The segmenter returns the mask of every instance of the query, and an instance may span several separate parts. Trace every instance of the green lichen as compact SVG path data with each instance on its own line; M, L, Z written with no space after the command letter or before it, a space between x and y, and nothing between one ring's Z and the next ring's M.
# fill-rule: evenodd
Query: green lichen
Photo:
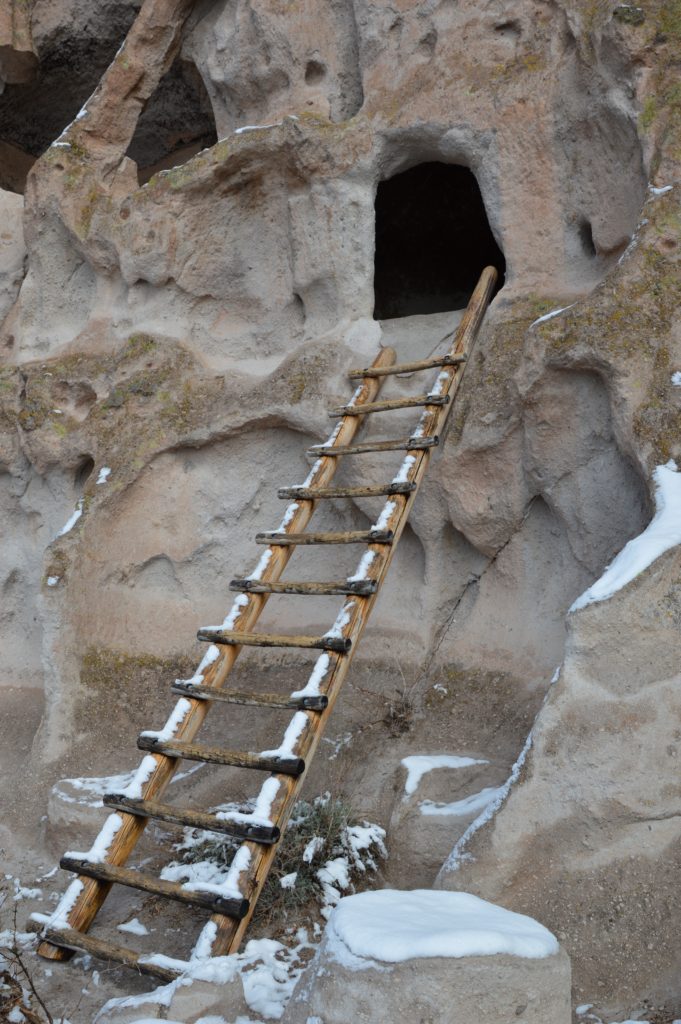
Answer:
M155 350L157 345L156 341L151 335L144 333L135 333L128 338L123 355L123 359L132 359L151 354Z
M645 101L639 117L639 125L645 132L650 128L656 119L658 102L655 96L648 96Z
M628 4L624 4L616 7L613 12L613 17L618 21L625 24L637 27L645 23L646 17L645 12L642 8Z
M103 194L98 187L94 186L89 190L85 204L81 208L79 213L77 227L80 235L84 237L88 235L91 225L92 219L99 201Z
M659 22L659 29L662 34L672 40L681 41L681 0L669 0L663 7L660 13Z
M76 730L91 733L95 728L95 721L105 720L123 737L129 733L133 723L138 727L158 719L158 699L164 695L175 678L185 678L193 674L196 659L185 656L162 657L148 653L125 651L91 646L83 653L80 669L80 682L83 695L76 709Z

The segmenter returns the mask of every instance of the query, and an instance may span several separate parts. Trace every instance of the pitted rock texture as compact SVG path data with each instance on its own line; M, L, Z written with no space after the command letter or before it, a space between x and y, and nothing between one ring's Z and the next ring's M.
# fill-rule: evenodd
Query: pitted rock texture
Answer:
M445 438L418 501L335 723L317 781L352 791L363 813L391 827L396 879L433 884L438 865L399 833L420 811L402 806L403 756L445 752L486 758L501 775L511 769L536 713L535 742L517 788L489 827L477 834L462 870L439 877L532 914L558 933L573 961L580 1002L600 1000L612 1014L633 1012L645 999L681 1016L677 956L666 919L677 830L675 748L676 554L670 553L613 600L566 618L569 606L652 514L652 467L680 457L681 391L670 384L681 363L679 267L681 126L674 65L681 25L673 0L652 1L641 20L589 3L377 3L282 5L271 0L193 6L186 0L146 0L136 21L137 4L64 5L35 0L28 43L11 35L11 53L35 53L1 98L0 156L8 155L0 186L25 193L21 242L18 196L3 197L11 227L0 254L0 460L3 620L10 643L1 685L45 690L45 714L14 796L40 820L52 781L131 768L135 728L160 725L170 700L162 688L198 660L194 630L225 614L229 579L253 568L259 554L251 535L280 521L275 488L300 482L308 471L302 450L330 432L327 408L349 398L345 370L371 361L380 344L394 345L400 358L427 357L457 322L458 312L374 322L374 201L378 181L424 162L462 163L477 177L491 229L506 259L506 280L486 319ZM269 604L263 626L329 625L337 609L285 598ZM333 528L366 526L380 512L380 502L330 503L314 522ZM371 456L343 466L339 481L373 483L397 467ZM225 745L271 745L261 725L246 739L243 717L213 727ZM298 571L311 579L340 566L305 552ZM224 798L224 780L194 780L207 804ZM433 838L442 855L463 834L465 819ZM500 779L451 783L451 801ZM408 429L413 421L397 414L388 428L374 420L365 434ZM279 658L266 670L287 686L294 664ZM417 799L448 800L431 778ZM385 397L414 388L414 379L390 382ZM177 153L190 159L140 181ZM265 671L252 658L242 661L245 680ZM79 503L82 514L68 534L57 536ZM655 950L641 916L660 925Z

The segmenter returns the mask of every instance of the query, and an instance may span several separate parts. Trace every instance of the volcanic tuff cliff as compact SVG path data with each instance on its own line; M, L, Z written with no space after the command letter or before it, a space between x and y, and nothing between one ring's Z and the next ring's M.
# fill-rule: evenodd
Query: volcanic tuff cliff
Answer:
M354 790L361 811L388 825L389 879L429 887L463 827L438 828L402 799L401 757L442 750L487 758L486 772L446 781L449 788L504 781L534 722L534 745L508 801L467 848L473 859L438 875L440 885L464 889L532 914L557 933L572 958L577 994L616 1010L649 1000L681 1015L675 923L681 909L678 786L681 555L673 548L614 598L568 615L569 607L652 514L654 467L681 456L681 392L670 379L681 366L679 0L650 0L644 8L598 0L393 0L294 0L145 0L103 3L10 0L0 15L0 176L3 229L0 238L0 471L3 664L0 693L8 736L37 727L21 771L8 739L0 769L12 782L13 805L31 808L7 848L35 844L49 784L67 775L100 775L135 764L134 731L163 718L168 682L198 659L192 640L198 624L215 621L227 604L226 582L256 561L253 533L280 520L275 488L305 477L304 447L328 434L327 406L348 397L344 373L389 343L409 359L428 355L459 314L374 320L375 199L378 183L425 163L469 167L479 185L489 225L505 259L505 277L478 342L448 435L418 503L337 717L337 755L321 764L315 786ZM319 525L354 528L371 521L377 506L368 501L326 509ZM377 462L347 468L348 483L377 478ZM404 730L385 727L386 708L404 710ZM310 606L291 603L283 610L291 627ZM82 513L70 531L57 535L76 507Z

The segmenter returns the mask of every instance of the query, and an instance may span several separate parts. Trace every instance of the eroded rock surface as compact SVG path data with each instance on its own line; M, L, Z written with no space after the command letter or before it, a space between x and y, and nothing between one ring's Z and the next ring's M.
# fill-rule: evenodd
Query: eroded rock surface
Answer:
M227 583L257 562L253 532L277 526L281 513L274 490L305 478L304 448L329 434L327 407L348 399L346 369L369 361L382 343L407 360L430 355L460 314L374 321L374 200L379 181L427 161L462 164L476 175L492 231L505 257L505 280L485 322L451 422L416 507L310 788L348 788L362 812L389 827L392 883L427 885L474 815L424 815L422 803L453 804L499 786L516 760L537 712L533 746L520 782L496 817L465 849L474 859L439 878L531 913L556 931L573 960L580 999L630 1013L646 999L681 1016L672 921L676 808L677 556L670 552L617 597L566 618L569 606L651 516L650 472L679 454L681 342L679 330L679 116L673 66L681 32L675 4L655 0L638 19L623 9L576 3L370 3L283 6L271 0L193 6L183 0L144 0L101 6L36 0L29 22L19 2L0 18L0 73L7 82L0 112L0 186L26 196L5 194L0 256L0 498L3 512L2 619L7 648L1 686L45 691L45 715L28 758L23 737L9 767L21 776L13 799L39 821L54 781L131 769L135 729L162 724L172 677L192 672L195 628L221 619L228 603ZM429 776L406 803L402 759L414 754L470 756L489 763L479 776ZM262 625L327 627L337 606L286 598L271 602ZM320 528L359 528L375 520L380 502L330 503L315 519ZM370 456L343 467L338 480L357 485L381 478L393 465ZM246 720L238 714L214 727L225 746L246 743ZM299 573L316 579L331 571L322 554L302 554ZM191 782L207 805L224 797L224 779ZM265 670L288 683L297 666L280 657ZM69 817L53 796L52 843ZM415 380L386 385L385 396L405 394ZM256 726L247 742L267 747L266 727ZM266 671L244 658L245 681ZM410 417L395 415L391 430L409 430ZM334 570L354 572L356 552Z

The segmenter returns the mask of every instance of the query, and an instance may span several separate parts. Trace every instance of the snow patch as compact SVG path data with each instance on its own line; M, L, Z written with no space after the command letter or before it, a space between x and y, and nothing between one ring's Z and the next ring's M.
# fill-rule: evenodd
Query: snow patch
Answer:
M148 929L135 917L132 919L117 926L117 930L141 936L148 935L149 933Z
M88 861L94 863L101 863L105 861L110 847L116 835L124 823L120 814L114 813L109 815L89 851L85 852L70 851L66 853L67 857Z
M323 653L317 660L310 676L304 688L291 693L291 698L296 698L310 696L316 696L320 694L320 685L327 673L330 665L330 659L329 654Z
M106 483L111 473L111 468L105 466L100 469L98 477L96 483L98 485L102 485Z
M443 754L439 755L412 755L402 759L401 764L407 769L407 778L405 782L405 798L413 794L417 789L422 777L430 771L440 768L458 769L478 764L488 764L487 760L455 755Z
M403 483L408 482L409 473L411 468L416 461L416 457L412 455L407 455L404 459L396 476L393 478L392 483Z
M387 528L391 517L397 506L397 502L393 500L388 500L384 506L379 517L370 529L380 531Z
M284 532L293 519L297 511L300 507L298 503L294 502L288 506L284 515L277 529L277 532Z
M629 541L597 581L571 605L570 612L575 611L589 604L605 600L611 597L647 568L665 552L681 543L681 476L674 461L670 461L665 465L657 467L653 474L655 485L655 515L643 533Z
M347 578L347 582L359 582L368 579L368 571L373 562L376 557L376 552L371 550L367 550L362 557L355 573ZM383 529L384 527L376 524L371 529Z
M677 387L681 387L681 371L675 371L671 377L671 382L672 386Z
M47 587L53 587L58 584L61 577L57 576L49 576L47 579Z
M333 625L323 636L327 639L339 639L343 638L343 629L347 626L350 621L352 610L354 609L356 602L352 600L345 603L341 609Z
M430 800L424 800L419 805L422 814L429 816L443 816L462 817L479 811L484 808L493 800L497 799L501 792L501 787L486 787L478 792L454 802L447 804L439 804Z
M168 741L174 737L180 725L191 710L192 706L189 699L181 697L177 702L166 723L161 730L145 730L141 732L142 736L150 737L162 742Z
M273 553L272 548L267 548L261 556L254 570L247 578L256 581L261 579L272 557Z
M549 320L574 307L574 303L564 307L559 308L541 316L531 323L530 327L532 327Z
M207 649L195 673L191 678L182 680L175 680L176 683L182 684L190 686L201 685L204 681L205 672L208 667L217 660L220 654L219 648L215 645L210 645Z
M159 955L143 957L144 961L174 968L182 972L181 977L167 985L160 986L150 992L111 999L101 1009L94 1020L104 1022L114 1010L141 1008L152 1005L169 1007L176 990L190 986L196 980L225 985L240 978L247 1006L257 1015L257 1020L242 1016L238 1016L234 1024L261 1024L261 1018L280 1020L304 965L300 955L302 951L313 949L305 930L301 929L297 936L298 943L292 948L272 939L249 940L243 952L221 957L193 957L188 961L177 960ZM198 1019L197 1024L226 1024L221 1017L209 1016ZM154 1018L140 1018L135 1024L145 1024Z
M55 539L69 533L81 517L83 510L83 499L79 499L76 508L66 523L57 534Z
M233 133L237 135L252 131L263 130L274 128L282 125L284 121L280 121L262 125L248 125L236 128Z
M397 963L415 959L435 957L455 958L504 954L533 959L548 957L558 952L558 941L543 925L529 917L507 910L467 893L429 890L400 891L385 890L363 892L343 898L332 913L326 932L330 952L334 955L340 946L369 967L375 962Z
M445 386L450 381L450 376L448 372L443 370L438 375L434 384L429 393L429 397L436 397L441 395Z
M293 717L287 728L281 745L277 748L260 752L262 757L290 757L294 755L294 751L296 746L308 724L308 715L304 712L298 711Z

